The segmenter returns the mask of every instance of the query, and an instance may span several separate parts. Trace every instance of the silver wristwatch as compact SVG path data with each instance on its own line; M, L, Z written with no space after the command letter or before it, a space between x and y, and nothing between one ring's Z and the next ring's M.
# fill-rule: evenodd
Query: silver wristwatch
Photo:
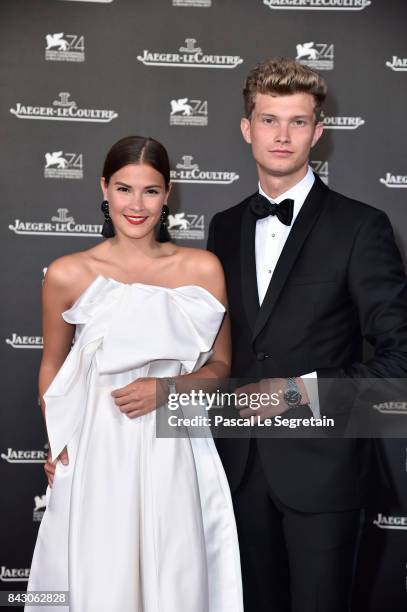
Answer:
M289 376L284 392L283 397L285 401L290 408L297 407L301 403L302 397L297 385L295 378Z

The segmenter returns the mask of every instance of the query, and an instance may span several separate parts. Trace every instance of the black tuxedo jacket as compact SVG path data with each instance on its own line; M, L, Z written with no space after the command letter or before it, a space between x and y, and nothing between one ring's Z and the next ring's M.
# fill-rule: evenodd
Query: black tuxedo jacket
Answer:
M388 217L384 212L332 191L315 174L315 182L294 223L279 259L261 307L258 300L255 258L255 233L256 219L249 210L249 198L229 209L215 214L209 228L208 249L219 257L225 270L232 335L232 377L277 377L298 376L316 370L320 380L324 377L405 377L407 373L407 285L403 266ZM362 504L361 467L363 444L356 439L272 439L259 438L257 442L269 483L278 497L289 506L305 511L334 511L358 507ZM247 460L250 439L219 438L215 441L233 492L240 484ZM362 343L364 337L375 347L374 358L362 363Z

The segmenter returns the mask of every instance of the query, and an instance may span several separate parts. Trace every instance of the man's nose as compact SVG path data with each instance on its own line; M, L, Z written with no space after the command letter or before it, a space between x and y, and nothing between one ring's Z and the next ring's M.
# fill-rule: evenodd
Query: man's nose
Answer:
M277 141L282 143L286 143L290 141L290 137L289 126L287 123L280 123L279 126L276 136Z

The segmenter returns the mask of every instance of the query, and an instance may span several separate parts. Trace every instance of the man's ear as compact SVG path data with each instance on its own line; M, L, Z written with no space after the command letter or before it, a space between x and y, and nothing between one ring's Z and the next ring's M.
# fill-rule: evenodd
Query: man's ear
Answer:
M241 121L240 125L242 134L245 141L249 144L251 144L251 127L250 120L246 118L242 118Z
M322 135L324 129L324 125L321 121L316 124L314 134L312 140L311 149L316 144Z

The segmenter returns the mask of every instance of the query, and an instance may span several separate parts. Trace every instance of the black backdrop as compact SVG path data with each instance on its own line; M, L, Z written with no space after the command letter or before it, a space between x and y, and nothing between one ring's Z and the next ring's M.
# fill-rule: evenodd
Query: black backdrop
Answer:
M242 114L241 91L246 72L259 60L276 54L295 57L320 69L330 86L324 139L312 152L312 165L332 188L387 211L403 254L407 252L405 198L407 184L405 111L407 86L406 4L404 0L35 0L2 0L0 8L0 43L1 233L3 261L1 268L3 342L1 346L3 380L0 431L1 524L0 533L0 587L4 590L25 590L36 533L44 510L46 482L42 466L47 452L41 414L36 399L37 374L41 353L40 289L44 268L59 255L89 247L99 241L102 218L98 181L105 153L112 143L129 133L155 136L167 146L172 162L174 186L170 201L172 237L181 244L203 247L211 215L237 202L256 188L255 166L240 135L239 121ZM405 440L378 442L380 466L372 466L372 492L356 586L356 611L382 612L390 604L394 612L407 609L407 452Z

